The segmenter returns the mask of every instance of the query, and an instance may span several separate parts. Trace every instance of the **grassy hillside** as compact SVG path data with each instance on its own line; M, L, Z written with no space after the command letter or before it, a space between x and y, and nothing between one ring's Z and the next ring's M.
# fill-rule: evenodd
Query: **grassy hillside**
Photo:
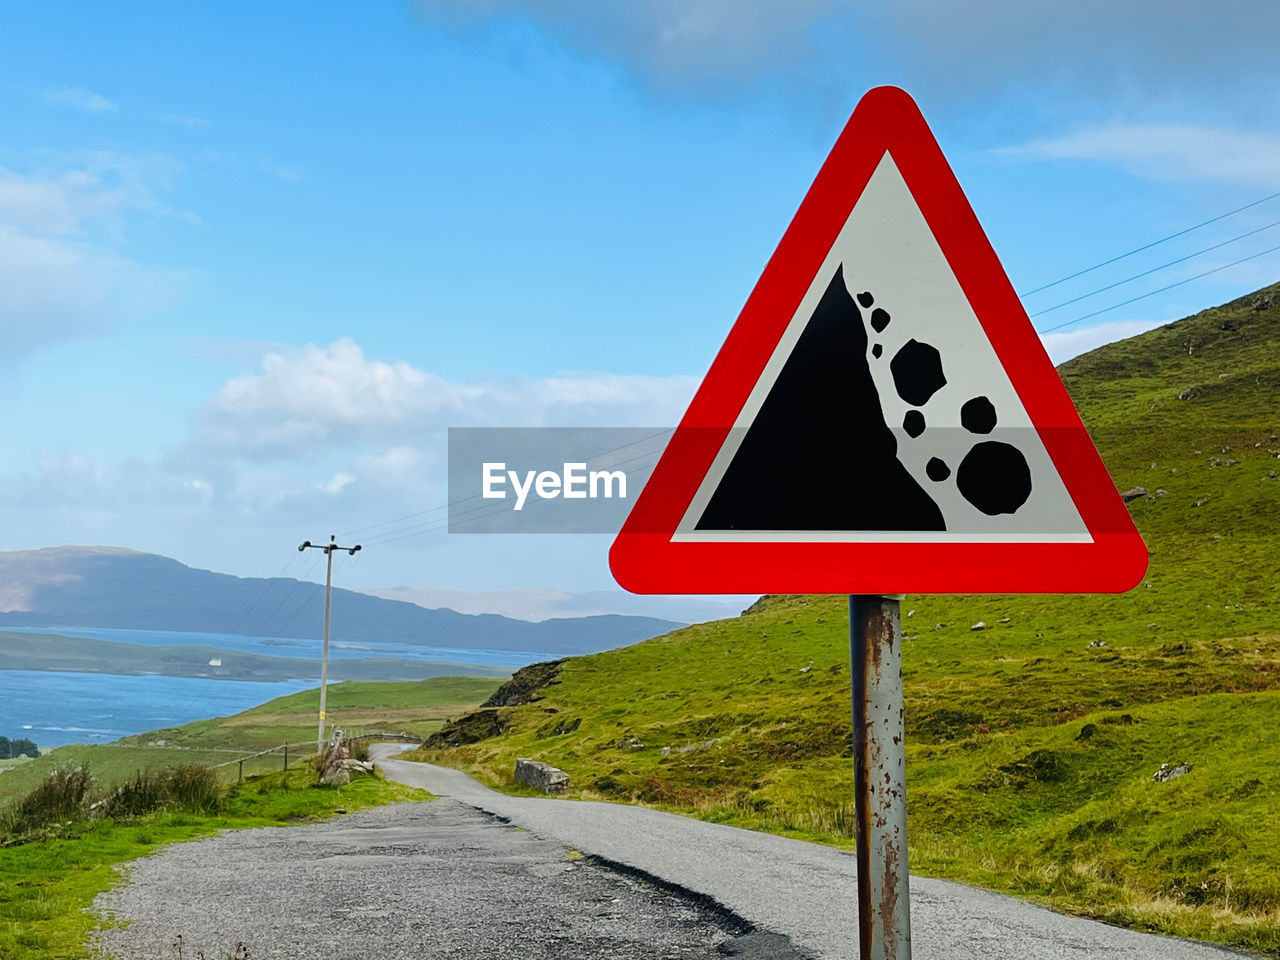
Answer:
M1150 572L1139 588L1123 596L910 597L903 603L912 869L973 882L1121 924L1226 942L1280 956L1280 664L1280 438L1280 291L1280 285L1071 361L1060 370L1120 488L1145 487L1149 494L1129 504L1151 550ZM424 752L422 756L468 767L496 785L508 784L516 755L535 756L568 770L579 795L658 805L730 823L848 845L852 829L847 611L842 597L772 597L737 619L691 627L626 649L569 660L533 703L497 708L502 734L466 746ZM1162 764L1191 764L1189 773L1165 783L1152 778Z
M52 750L39 758L0 772L0 802L25 794L55 767L87 762L100 782L112 783L124 780L136 770L192 763L219 764L242 755L288 743L313 743L316 736L319 692L314 689L283 697L235 715L210 719L123 739L113 744L68 746ZM345 682L329 686L327 712L331 722L347 730L365 729L425 735L438 729L445 719L466 711L489 696L501 682L493 677L438 677L418 682ZM245 762L245 775L280 769L283 759L277 754ZM222 767L223 776L229 779L238 776L238 766ZM306 747L294 752L295 760L304 757Z

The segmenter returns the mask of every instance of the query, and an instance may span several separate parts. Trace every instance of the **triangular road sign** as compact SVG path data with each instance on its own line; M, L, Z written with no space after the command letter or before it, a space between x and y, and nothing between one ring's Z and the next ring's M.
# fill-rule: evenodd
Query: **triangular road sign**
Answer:
M901 89L873 89L859 103L760 279L611 549L610 566L620 585L640 593L1113 592L1136 586L1147 568L1147 550L967 200L913 100Z

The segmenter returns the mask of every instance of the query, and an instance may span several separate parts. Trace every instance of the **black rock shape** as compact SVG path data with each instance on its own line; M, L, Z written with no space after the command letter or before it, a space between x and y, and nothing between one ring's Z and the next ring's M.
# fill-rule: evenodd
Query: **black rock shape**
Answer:
M936 457L932 457L926 465L926 475L932 480L936 482L944 481L950 476L951 471L948 465L943 461Z
M835 273L696 524L698 530L945 530L945 521L938 506L897 458L897 441L885 418L867 356L868 336L861 313L845 285L842 268Z
M1023 454L1010 444L998 441L986 441L976 444L965 456L958 467L956 482L961 495L978 510L989 516L1015 513L1029 498L1032 488L1030 469Z
M871 326L875 332L879 333L886 329L889 324L891 318L889 313L881 308L877 308L872 311L870 319Z
M898 394L906 402L916 406L923 406L946 382L939 351L932 345L911 339L899 349L890 362L890 367Z
M922 413L917 410L910 410L904 415L903 424L904 431L912 438L916 438L923 434L926 428L926 422Z
M963 427L970 432L977 434L989 434L995 427L997 423L997 414L993 404L986 396L977 396L964 403L961 408L961 422Z
M883 346L877 342L872 348L872 355L877 359L881 357L883 353Z
M857 300L863 309L869 308L874 304L874 296L869 292L864 292L857 295Z

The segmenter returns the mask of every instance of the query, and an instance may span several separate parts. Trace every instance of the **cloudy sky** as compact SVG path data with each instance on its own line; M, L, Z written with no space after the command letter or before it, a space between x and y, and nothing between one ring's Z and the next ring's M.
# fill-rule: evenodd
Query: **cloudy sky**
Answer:
M548 0L163 5L9 2L0 19L0 351L5 409L0 444L0 550L82 542L128 546L243 575L307 574L295 543L347 531L372 543L341 575L351 586L607 590L606 538L448 536L424 512L444 503L444 429L450 426L660 426L674 424L858 97L870 86L896 82L916 95L1019 291L1027 291L1250 203L1247 209L1025 299L1057 360L1276 281L1280 252L1234 262L1280 245L1280 198L1255 203L1280 190L1280 5L1268 2L943 0L622 0L607 4Z

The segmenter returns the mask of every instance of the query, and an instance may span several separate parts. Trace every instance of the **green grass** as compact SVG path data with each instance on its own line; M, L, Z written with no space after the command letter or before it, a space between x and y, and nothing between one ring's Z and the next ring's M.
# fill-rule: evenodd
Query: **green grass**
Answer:
M58 766L89 764L102 784L119 783L139 769L154 769L190 763L215 765L249 753L289 743L315 742L319 697L318 688L276 699L233 716L209 719L128 738L112 744L67 746L48 751L40 758L0 773L0 802L26 793ZM443 721L485 700L502 681L497 677L438 677L416 682L345 682L329 685L327 711L331 723L348 730L367 729L425 735L439 728ZM283 766L280 753L245 761L245 775L268 772ZM228 781L238 777L237 765L222 767L219 774ZM308 746L291 753L291 763L307 754Z
M1139 588L1120 596L909 597L903 604L912 869L1029 897L1064 910L1142 929L1205 938L1280 956L1280 747L1273 733L1280 718L1280 438L1280 303L1259 311L1245 298L1071 361L1060 370L1120 489L1141 485L1151 494L1128 505L1151 550L1151 569ZM843 845L852 841L847 601L839 597L774 597L741 617L687 628L628 648L570 660L540 702L502 710L509 727L493 740L420 756L465 767L496 786L509 788L516 756L535 756L570 772L575 795L655 805L729 823ZM1151 781L1161 763L1193 763L1192 773L1167 784Z
M435 731L448 718L487 699L502 682L501 678L452 676L413 682L347 682L329 685L326 708L329 724L348 730L366 729L424 735ZM194 722L181 727L160 730L121 741L128 743L151 743L161 738L169 745L204 747L266 748L285 742L304 740L315 737L319 705L319 688L283 697L235 715Z
M200 838L224 829L290 824L393 801L430 799L426 793L373 777L362 777L343 787L316 787L312 772L302 769L255 778L233 789L223 812L211 817L186 813L160 813L125 823L102 820L86 822L55 839L0 849L0 957L4 960L63 960L91 956L87 941L99 921L88 910L95 897L122 879L116 866L151 853L164 844Z

